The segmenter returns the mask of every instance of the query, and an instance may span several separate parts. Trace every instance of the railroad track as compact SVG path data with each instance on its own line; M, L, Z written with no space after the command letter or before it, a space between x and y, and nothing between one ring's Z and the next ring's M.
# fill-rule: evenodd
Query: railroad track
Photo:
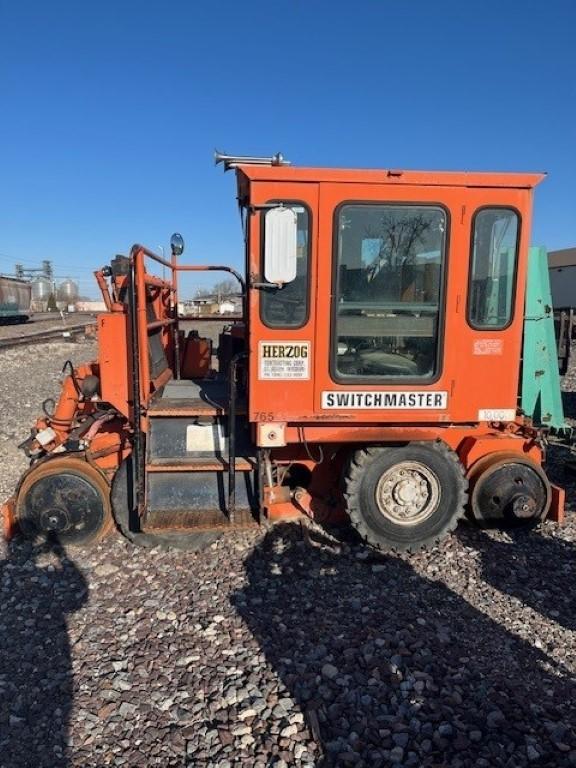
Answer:
M0 339L0 350L8 349L20 346L60 340L72 340L83 333L85 333L87 328L94 324L92 320L81 324L73 325L42 330L15 337Z

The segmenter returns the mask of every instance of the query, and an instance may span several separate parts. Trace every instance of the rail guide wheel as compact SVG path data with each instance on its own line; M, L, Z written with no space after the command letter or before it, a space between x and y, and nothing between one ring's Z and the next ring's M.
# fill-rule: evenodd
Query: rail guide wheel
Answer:
M344 495L348 514L354 527L367 543L381 550L415 550L437 541L454 528L465 512L468 482L457 454L441 441L412 443L402 446L377 446L355 451L346 470Z
M56 457L32 466L24 476L18 489L15 507L15 522L24 536L33 538L55 535L63 546L84 546L94 544L105 536L114 526L110 502L110 487L101 472L80 458Z
M512 453L498 452L480 459L472 466L469 475L471 489L470 514L473 520L482 527L498 525L506 527L534 526L545 518L549 510L552 498L550 484L541 466L528 457Z

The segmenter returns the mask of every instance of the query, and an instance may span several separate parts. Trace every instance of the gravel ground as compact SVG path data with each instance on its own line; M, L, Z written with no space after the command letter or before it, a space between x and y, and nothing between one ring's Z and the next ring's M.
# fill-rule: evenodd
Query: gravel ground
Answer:
M355 544L315 533L309 538L295 523L259 532L228 534L203 553L169 553L137 549L116 536L91 551L34 550L22 541L0 546L0 767L187 766L223 768L235 766L444 766L457 767L576 766L575 628L576 524L571 516L562 529L548 522L537 531L514 534L476 531L464 525L439 546L417 556L377 557ZM84 360L95 351L91 343L54 344L0 352L0 496L8 495L26 463L17 449L43 399L54 392L58 372L67 356ZM563 480L561 451L551 451L552 475Z

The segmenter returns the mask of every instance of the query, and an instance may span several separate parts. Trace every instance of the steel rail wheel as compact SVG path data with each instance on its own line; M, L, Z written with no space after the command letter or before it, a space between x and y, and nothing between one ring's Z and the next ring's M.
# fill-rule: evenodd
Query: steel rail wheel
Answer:
M499 525L505 527L533 526L541 522L549 511L552 496L550 484L541 466L528 457L510 452L499 452L484 457L476 462L468 473L471 488L470 501L470 516L479 526Z
M80 458L58 457L34 465L24 476L18 490L15 506L15 522L24 535L31 538L54 534L64 546L84 546L96 543L114 528L110 502L110 487L104 476L94 467Z
M350 460L345 477L345 501L352 524L366 542L381 550L414 550L435 542L455 527L465 511L468 481L457 455L445 443L437 442L417 442L398 447L370 447L355 452Z

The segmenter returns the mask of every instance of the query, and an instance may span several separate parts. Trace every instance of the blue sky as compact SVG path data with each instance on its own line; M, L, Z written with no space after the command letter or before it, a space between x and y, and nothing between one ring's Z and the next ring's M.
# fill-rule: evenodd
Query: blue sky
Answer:
M269 154L280 150L297 165L433 169L546 170L550 177L537 189L533 241L551 249L576 245L576 58L574 51L576 4L573 0L362 0L204 1L102 0L98 2L0 0L0 271L10 272L16 260L31 266L52 258L58 275L80 279L82 293L95 295L90 272L137 241L167 248L170 232L180 230L187 241L186 257L197 262L241 264L242 245L233 176L213 167L212 152L215 147L237 154Z

